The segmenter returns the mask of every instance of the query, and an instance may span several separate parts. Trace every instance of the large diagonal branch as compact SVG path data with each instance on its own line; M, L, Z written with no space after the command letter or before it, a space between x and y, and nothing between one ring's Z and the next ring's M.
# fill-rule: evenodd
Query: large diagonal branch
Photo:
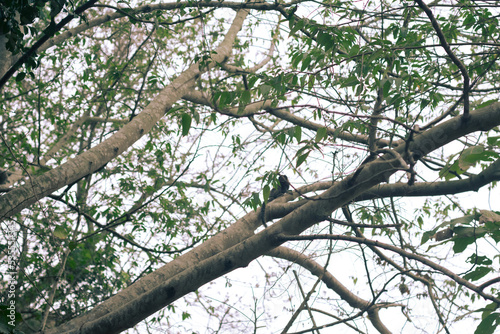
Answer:
M129 123L107 140L61 166L35 179L36 183L36 189L22 187L14 190L8 194L16 193L13 199L9 201L5 200L6 196L0 198L0 213L4 216L17 212L39 198L65 184L73 182L86 175L78 170L89 166L90 172L95 171L93 161L98 161L101 166L128 148L143 135L148 132L172 105L192 88L196 78L200 75L200 64L196 63L191 66L167 87L138 115ZM166 278L161 271L157 271L136 283L115 296L102 303L84 316L75 319L45 333L117 333L133 326L151 314L166 306L165 302L174 291L167 290L164 294L154 296L148 295L143 298L138 298L146 291L151 291L151 285L163 282ZM248 13L248 10L239 10L224 39L212 57L212 63L207 69L217 63L223 62L230 56L236 35L241 28ZM49 185L49 191L42 188L45 183ZM23 201L19 200L23 195L29 197ZM76 174L65 178L70 171ZM137 301L141 306L129 301ZM186 265L195 265L188 261ZM174 266L176 270L182 269ZM191 260L196 262L196 257Z
M66 185L74 183L85 176L94 172L126 150L144 135L148 133L172 106L179 99L191 89L202 70L206 71L217 63L222 63L231 55L233 43L237 33L241 28L247 13L247 10L240 10L228 32L213 56L208 66L202 67L197 63L192 65L169 85L161 91L147 107L129 123L124 126L116 133L107 140L56 168L40 176L33 179L31 183L18 187L0 198L0 220L17 213L49 194Z
M411 186L406 183L401 182L389 184L378 184L352 200L352 202L358 202L377 198L400 197L419 197L438 196L462 193L472 191L477 191L481 188L496 181L500 181L500 158L477 175L473 175L466 179L450 181L430 182L418 182ZM285 204L275 205L269 205L266 209L267 214L271 220L283 217L294 210L310 201L318 200L314 197L310 197L309 193L323 191L331 187L338 182L327 181L323 181L298 188L292 195L287 195L284 199L289 200L302 196L307 195L308 199L304 199L300 201L289 202Z
M286 242L283 236L293 236L298 235L315 224L322 221L334 211L358 197L375 185L385 180L398 169L397 161L387 154L363 166L361 172L356 172L330 187L314 200L301 206L258 234L253 234L254 229L261 225L258 212L251 212L226 229L191 251L177 258L104 302L87 314L47 333L105 333L109 327L96 331L107 324L136 323L145 314L143 309L161 308L217 278L238 268L245 267L253 260ZM482 130L486 131L500 124L500 102L470 113L470 119L465 123L461 117L456 117L416 136L410 146L410 150L417 159L469 133ZM401 144L395 150L402 155L405 151L405 145ZM492 300L497 299L493 296L482 292L483 297ZM353 183L354 174L358 175Z
M478 174L459 180L424 182L418 182L411 186L406 183L400 182L388 184L379 184L370 189L354 199L353 202L357 202L376 198L399 197L419 197L438 196L462 193L472 191L476 192L481 188L495 181L500 181L500 159L497 159ZM326 181L322 181L298 188L296 197L310 193L325 190L331 187L338 182ZM294 206L296 207L301 206L296 202L286 204L292 211ZM269 208L269 215L274 218L279 218L272 214L273 209Z

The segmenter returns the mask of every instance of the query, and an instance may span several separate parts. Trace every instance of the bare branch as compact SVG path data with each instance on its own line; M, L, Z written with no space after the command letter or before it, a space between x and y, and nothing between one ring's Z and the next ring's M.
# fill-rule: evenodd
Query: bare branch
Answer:
M463 77L464 85L463 89L464 105L464 120L467 120L469 116L469 101L470 79L467 70L462 62L455 55L451 49L438 23L429 7L421 0L415 0L418 4L420 8L424 11L429 18L434 29L440 41L441 45L455 65L459 68L461 73Z
M324 239L335 240L341 240L359 243L373 246L389 250L411 259L418 261L436 270L449 277L459 284L477 293L486 299L499 303L500 303L500 299L492 295L484 293L481 288L462 278L446 268L431 261L426 257L411 253L394 246L374 240L346 235L333 235L329 234L327 235L297 236L280 235L278 237L284 241L301 240L320 240Z

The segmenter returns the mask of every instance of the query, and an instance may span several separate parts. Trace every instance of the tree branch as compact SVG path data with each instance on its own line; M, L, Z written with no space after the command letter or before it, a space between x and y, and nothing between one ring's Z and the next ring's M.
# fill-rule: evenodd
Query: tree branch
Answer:
M346 235L338 235L326 234L328 235L296 236L279 235L278 238L283 241L302 240L321 240L325 239L330 240L342 240L369 245L389 250L411 259L421 262L421 263L438 271L447 276L459 284L475 292L484 298L500 304L500 299L492 295L484 293L481 288L462 278L446 268L431 261L426 257L411 253L394 246L374 240Z
M282 246L280 246L265 254L265 255L283 259L293 262L306 269L319 278L330 289L339 295L341 299L347 302L351 307L366 311L369 319L375 327L383 334L390 333L385 327L379 317L377 310L381 307L387 307L383 304L377 305L379 304L372 305L372 303L357 296L339 281L328 271L325 272L325 268L315 261L301 253L292 249Z
M419 6L426 14L429 18L434 29L440 41L441 45L455 65L458 67L463 77L464 85L463 89L464 105L464 120L467 120L469 116L469 99L470 79L467 70L462 62L455 55L452 51L438 23L429 7L421 0L415 0Z

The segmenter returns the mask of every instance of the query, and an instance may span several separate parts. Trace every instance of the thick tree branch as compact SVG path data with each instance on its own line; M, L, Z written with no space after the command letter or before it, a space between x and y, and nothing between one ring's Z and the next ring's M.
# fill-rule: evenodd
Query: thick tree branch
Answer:
M463 180L444 181L440 182L420 182L410 186L406 183L385 184L381 184L374 187L358 197L353 201L358 201L367 200L375 198L400 197L436 196L461 193L471 191L477 191L482 187L489 184L494 181L500 181L500 160L497 160L480 173Z
M500 181L500 159L493 163L480 173L469 178L461 180L434 182L419 182L411 186L402 182L390 184L378 184L352 200L352 202L358 202L378 198L401 197L420 197L437 196L461 193L471 191L477 191L482 187L496 181ZM311 201L318 201L318 197L311 198L287 203L271 204L265 209L270 219L274 219L281 218L301 206ZM288 201L307 194L311 192L315 192L328 189L339 182L318 182L300 188L291 196L282 198Z
M161 285L156 288L152 288L159 283L164 282L175 275L168 274L169 266L165 270L158 270L107 301L102 303L84 316L72 320L57 328L51 329L46 333L117 333L133 326L146 317L167 305L169 297L179 297L178 293L186 294L191 291L164 289ZM200 66L196 63L183 73L167 87L137 116L109 139L58 168L39 177L36 195L41 196L47 192L41 185L43 181L55 183L49 190L66 181L59 175L72 171L77 172L78 164L85 166L87 162L87 156L98 156L102 159L108 161L126 149L148 131L157 122L176 100L182 97L193 86L195 78L200 74ZM224 61L229 57L237 33L241 28L248 13L248 10L239 10L223 41L216 51L211 66ZM12 201L6 202L6 196L0 197L0 206L3 210L2 216L14 213L35 200L32 195L28 200L20 201L22 194L31 190L20 187L10 193L18 192ZM189 252L195 257L183 263L188 267L193 267L200 259L195 252ZM226 242L217 242L217 238L213 238L202 244L212 246L215 239L218 247L225 247ZM214 254L212 249L203 256L210 256ZM182 269L178 266L174 266L176 271Z
M370 189L358 197L353 200L356 202L377 198L400 197L421 197L455 194L471 191L477 191L481 188L495 181L500 181L500 158L476 175L471 175L468 179L433 182L418 182L411 186L406 183L401 182L389 184L380 184ZM325 182L319 182L299 188L298 190L300 194L307 194L310 192L324 190L335 184L330 181Z
M350 183L352 175L337 183L325 191L314 201L309 201L258 234L254 235L252 231L260 225L258 212L251 212L226 229L195 249L177 258L101 304L85 315L61 326L48 333L76 333L75 328L80 328L80 333L93 333L110 332L112 328L117 332L138 322L155 310L163 307L212 280L238 268L247 266L249 262L277 247L320 221L337 209L361 195L375 185L385 180L400 167L394 160L385 155L365 165L354 183ZM500 124L500 102L470 113L470 119L465 123L461 117L456 117L416 136L409 150L417 156L423 156L448 143L469 133L481 130L486 131ZM460 280L460 284L470 288L489 300L497 301L497 298L481 291L474 285L464 281L443 267L442 272ZM405 153L404 145L399 145L395 150L400 154ZM416 255L409 253L409 258L416 259ZM429 265L437 269L436 265L429 261Z
M220 109L215 105L211 101L211 97L207 92L206 94L196 90L193 90L186 93L183 97L184 100L203 105L207 106L224 115L230 116L235 118L246 117L252 116L271 106L272 101L268 100L264 101L259 101L251 103L245 106L244 110L239 112L239 107Z

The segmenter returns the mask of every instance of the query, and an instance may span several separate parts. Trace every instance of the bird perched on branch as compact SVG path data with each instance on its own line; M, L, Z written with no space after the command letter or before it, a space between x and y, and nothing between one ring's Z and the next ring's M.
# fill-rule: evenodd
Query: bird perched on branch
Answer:
M270 202L286 193L289 190L290 184L287 176L285 175L280 174L278 179L279 183L277 187L273 188L270 193L269 196L268 201L264 200L261 210L261 217L262 223L266 228L267 226L266 221L266 217L265 212L266 202Z
M13 174L12 173L6 170L1 170L0 168L0 185L6 184L8 181L9 176Z

